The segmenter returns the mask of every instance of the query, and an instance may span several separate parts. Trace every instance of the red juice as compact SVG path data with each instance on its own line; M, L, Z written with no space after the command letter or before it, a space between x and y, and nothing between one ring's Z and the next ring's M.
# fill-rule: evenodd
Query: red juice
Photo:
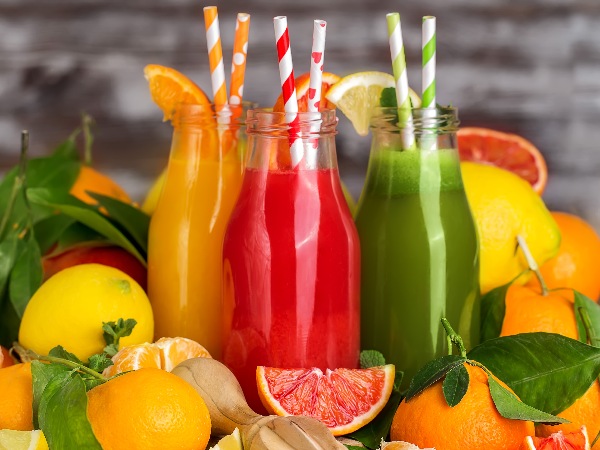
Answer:
M360 255L358 235L344 197L336 168L317 169L275 170L247 168L239 198L229 223L224 242L224 363L234 372L241 384L250 406L257 411L264 411L257 394L255 368L260 365L285 368L318 367L322 369L344 367L357 368L359 354L360 280Z

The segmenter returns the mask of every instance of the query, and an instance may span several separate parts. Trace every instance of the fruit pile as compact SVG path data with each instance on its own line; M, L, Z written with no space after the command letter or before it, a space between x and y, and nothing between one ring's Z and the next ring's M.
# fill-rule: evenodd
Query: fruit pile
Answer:
M115 183L90 167L90 120L85 116L82 125L86 158L79 158L77 131L45 158L28 159L25 138L20 163L0 184L0 223L0 344L0 449L205 449L280 448L282 441L295 448L427 449L600 449L600 308L596 302L600 294L600 238L590 225L575 215L548 211L541 197L548 180L544 158L532 144L519 136L478 128L463 128L457 133L462 173L470 206L476 221L480 247L482 303L482 344L467 352L460 336L444 321L440 324L456 351L424 366L405 391L400 389L402 375L376 351L361 352L361 368L328 370L257 367L256 383L261 402L273 416L263 417L250 410L233 375L199 343L182 337L162 337L154 342L153 311L145 291L148 226L164 178L159 179L140 210ZM339 108L361 134L367 134L372 109L393 99L394 77L380 72L364 72L342 77L324 72L322 90L326 106ZM153 65L145 69L152 97L169 121L176 117L180 104L207 104L211 101L192 81L174 69ZM306 110L309 94L308 73L296 79L300 110ZM283 110L282 96L273 104L276 111ZM412 91L412 104L418 107L419 97Z

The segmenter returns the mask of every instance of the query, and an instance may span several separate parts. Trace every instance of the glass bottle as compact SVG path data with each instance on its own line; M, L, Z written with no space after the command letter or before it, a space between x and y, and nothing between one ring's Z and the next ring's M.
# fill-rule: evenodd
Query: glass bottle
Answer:
M439 319L446 317L463 338L468 349L479 342L479 247L474 223L463 186L456 140L458 121L456 108L412 109L412 122L398 122L398 110L394 108L377 109L371 124L373 136L367 176L356 214L356 223L360 238L362 254L361 329L361 345L363 349L375 349L382 352L387 362L395 364L397 369L405 372L402 385L405 389L414 375L425 363L447 353L447 340Z

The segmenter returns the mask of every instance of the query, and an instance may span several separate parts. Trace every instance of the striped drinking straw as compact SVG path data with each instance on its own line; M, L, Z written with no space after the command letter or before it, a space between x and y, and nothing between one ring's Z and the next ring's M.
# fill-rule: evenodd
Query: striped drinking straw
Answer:
M237 105L241 104L243 97L244 82L248 44L250 20L250 15L245 13L238 13L236 23L231 71L230 95L229 100L230 105Z
M403 148L411 148L414 144L413 121L411 107L411 102L409 94L409 89L406 60L401 28L400 13L390 13L386 15L388 30L389 41L393 72L395 80L395 87L399 116L399 123L402 128L402 138Z
M303 155L303 144L299 137L298 110L298 104L294 76L291 50L286 16L278 16L273 19L279 66L280 81L282 88L282 92L284 103L284 110L286 114L286 121L289 126L289 137L292 166L296 167L302 159Z
M308 112L319 112L320 108L322 85L322 77L324 62L324 57L326 30L327 21L321 20L314 20L313 33L313 40L311 56L310 75L308 97ZM306 146L307 156L307 165L312 168L316 167L317 163L317 158L318 138L311 138L310 145ZM311 114L311 134L319 133L320 129L320 120L313 124L313 119Z
M424 118L435 118L436 98L436 18L432 16L424 16L422 22L422 108L432 108L432 110L424 113ZM428 148L433 149L437 148L437 138L427 139L428 144Z
M209 55L209 63L211 74L211 80L214 102L218 112L226 106L228 102L227 95L224 68L217 7L215 6L208 6L203 8L204 14L207 43L207 48Z

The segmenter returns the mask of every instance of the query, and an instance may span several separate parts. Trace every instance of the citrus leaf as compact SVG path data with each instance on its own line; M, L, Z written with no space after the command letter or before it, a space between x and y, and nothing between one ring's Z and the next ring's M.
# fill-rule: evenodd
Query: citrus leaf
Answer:
M57 375L69 372L71 369L61 364L47 364L40 361L32 361L31 366L33 393L33 400L32 404L33 414L33 423L35 429L39 429L38 415L38 411L40 400L46 386L51 379Z
M81 130L82 129L78 128L64 141L55 147L52 153L52 156L55 157L68 159L76 161L80 161L80 156L77 148L76 141L77 136L80 134Z
M42 284L43 273L40 250L36 240L29 234L19 245L17 258L10 274L9 285L9 297L14 309L19 317L21 318L29 301L35 292Z
M447 404L451 407L458 405L468 390L469 384L469 374L466 368L462 364L455 367L447 373L442 385L443 394Z
M512 282L496 288L484 295L481 299L481 341L484 341L495 338L500 336L505 314L505 302L506 294Z
M558 414L571 405L587 391L600 373L600 349L560 335L548 333L536 332L502 337L486 341L471 350L467 355L471 359L480 362L514 391L524 403L550 414Z
M40 248L41 254L46 254L58 241L63 234L75 221L71 218L63 214L54 214L40 220L34 224L34 235Z
M364 350L360 352L359 361L360 359L360 368L365 369L373 367L382 366L386 364L384 356L380 352L376 350Z
M109 239L113 243L123 248L133 255L145 266L146 262L133 243L128 240L109 220L91 206L84 203L72 196L59 192L41 188L37 189L28 189L28 198L33 203L39 204L52 207L80 222Z
M488 380L491 397L499 413L504 417L509 419L530 421L552 425L564 423L569 423L569 421L544 412L530 406L522 402L512 393L495 380L492 376L488 376Z
M40 426L48 442L50 448L65 450L76 450L80 449L93 450L101 450L101 447L94 435L89 421L87 417L87 396L84 381L78 374L71 372L56 375L47 383L40 400L38 412Z
M73 248L74 247L83 245L88 246L110 245L110 241L104 236L80 222L73 221L72 225L67 228L59 237L56 246L51 253L51 256L55 256Z
M349 434L348 437L360 442L369 449L378 449L383 438L384 440L388 435L395 413L402 398L401 394L397 390L393 390L391 395L386 405L378 415L371 422L352 433Z
M462 364L468 359L457 355L447 355L431 361L421 368L413 378L410 383L409 388L406 394L406 400L409 400L442 378L448 372L457 366Z
M0 295L2 295L8 285L10 274L14 265L17 255L17 249L20 241L16 233L11 233L6 239L0 242ZM0 317L0 324L1 322L1 315Z
M590 344L596 347L600 347L600 305L579 292L574 290L574 305L579 337L580 342L588 343L588 338L590 343ZM589 320L589 333L592 336L588 336L588 332L584 318L585 314Z
M20 241L16 233L10 233L7 238L0 242L0 344L6 347L10 347L13 341L17 339L20 320L12 304L8 295L8 286L11 272L17 257L17 252Z

